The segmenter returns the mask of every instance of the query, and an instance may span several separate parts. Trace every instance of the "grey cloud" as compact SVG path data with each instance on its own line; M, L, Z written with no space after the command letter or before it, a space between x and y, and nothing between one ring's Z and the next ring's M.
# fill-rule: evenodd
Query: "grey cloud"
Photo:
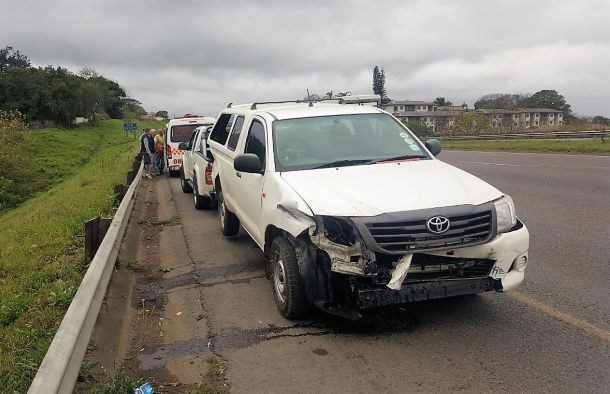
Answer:
M0 27L0 37L29 56L37 64L67 65L74 70L87 65L118 81L150 111L163 108L176 113L191 112L215 114L229 101L241 102L259 99L280 99L304 97L306 88L321 94L331 89L370 93L372 66L379 64L386 68L388 93L394 98L431 99L442 95L456 102L472 102L481 95L493 92L532 92L544 88L557 88L580 113L609 115L607 94L600 86L610 86L610 73L606 72L610 50L610 33L606 20L610 12L610 3L606 1L513 1L507 2L471 1L309 1L305 2L273 1L126 1L112 0L84 2L63 0L54 2L38 1L11 1L2 8L13 17Z

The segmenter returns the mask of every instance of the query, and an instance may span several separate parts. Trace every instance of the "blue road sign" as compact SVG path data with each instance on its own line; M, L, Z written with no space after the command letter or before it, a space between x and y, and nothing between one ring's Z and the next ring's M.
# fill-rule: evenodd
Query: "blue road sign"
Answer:
M125 131L133 131L137 130L137 124L135 123L124 123L123 126Z

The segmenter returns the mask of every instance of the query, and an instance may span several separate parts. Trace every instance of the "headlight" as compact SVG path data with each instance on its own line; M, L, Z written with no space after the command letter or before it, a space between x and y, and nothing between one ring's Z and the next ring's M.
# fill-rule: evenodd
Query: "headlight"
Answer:
M505 195L505 196L499 199L494 202L495 206L496 213L497 227L497 232L499 233L507 231L515 225L517 220L513 200L509 196Z

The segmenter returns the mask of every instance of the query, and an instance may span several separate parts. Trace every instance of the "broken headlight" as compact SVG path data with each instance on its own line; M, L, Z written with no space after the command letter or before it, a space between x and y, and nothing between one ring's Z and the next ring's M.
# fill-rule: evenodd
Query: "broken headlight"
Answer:
M506 195L499 199L494 202L496 214L497 229L497 233L499 233L507 231L515 225L517 220L516 215L514 204L512 198Z
M353 246L356 242L356 235L353 226L344 219L328 216L323 217L324 234L329 241L346 246Z

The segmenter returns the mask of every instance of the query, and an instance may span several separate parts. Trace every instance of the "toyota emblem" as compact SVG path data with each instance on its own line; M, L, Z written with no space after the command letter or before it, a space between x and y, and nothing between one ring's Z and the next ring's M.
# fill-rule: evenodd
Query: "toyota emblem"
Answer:
M448 218L443 216L435 216L426 221L426 226L429 232L435 234L440 234L444 233L449 230L450 226L450 222Z

